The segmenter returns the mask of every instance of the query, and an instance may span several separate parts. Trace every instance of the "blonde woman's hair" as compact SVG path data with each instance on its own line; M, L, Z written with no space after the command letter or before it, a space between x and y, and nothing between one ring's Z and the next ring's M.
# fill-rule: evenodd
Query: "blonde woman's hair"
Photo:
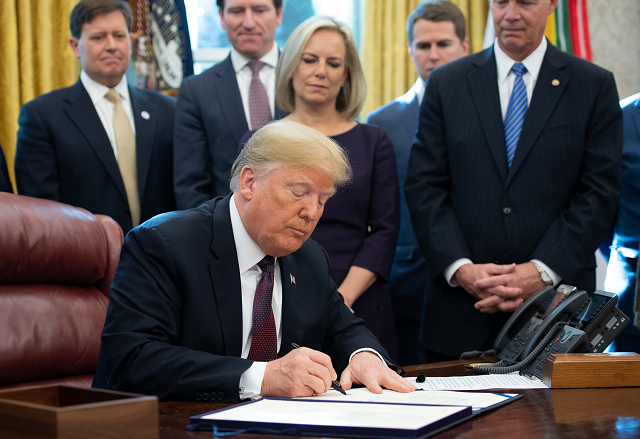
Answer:
M254 133L247 142L232 166L231 171L230 189L235 192L239 188L240 174L243 168L248 165L254 169L258 175L264 175L277 167L288 167L296 169L314 168L322 170L332 179L336 188L348 184L352 176L352 170L346 153L336 142L318 131L305 125L289 121L277 121L266 125Z
M337 32L343 37L345 45L345 68L348 73L347 78L337 97L336 104L336 109L341 116L350 120L355 119L362 109L366 95L366 84L356 45L351 32L346 24L331 17L319 15L311 17L299 25L290 35L282 52L276 70L276 103L281 109L292 112L295 108L295 94L292 83L292 76L300 61L303 51L312 35L319 30L331 30Z

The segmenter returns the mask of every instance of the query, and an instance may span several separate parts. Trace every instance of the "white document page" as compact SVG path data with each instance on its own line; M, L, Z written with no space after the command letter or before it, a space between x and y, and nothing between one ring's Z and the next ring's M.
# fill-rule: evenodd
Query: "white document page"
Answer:
M416 406L381 404L348 404L335 402L262 399L252 403L236 406L231 409L202 416L202 419L217 420L227 420L243 422L274 423L292 425L310 425L377 428L384 428L416 430L455 413L467 409L462 407L440 406Z
M346 396L341 394L337 391L331 389L327 393L296 399L306 399L328 401L338 401L384 403L421 404L459 406L471 406L474 411L480 410L502 402L518 395L516 394L503 395L490 393L479 393L448 391L424 391L420 390L408 393L400 393L389 390L383 390L383 394L375 394L371 392L366 388L349 389Z
M491 389L495 390L506 389L547 389L548 387L540 380L536 378L532 379L524 376L520 376L518 372L510 374L480 375L452 377L426 377L424 383L417 383L415 377L405 378L417 387L426 390L487 390Z

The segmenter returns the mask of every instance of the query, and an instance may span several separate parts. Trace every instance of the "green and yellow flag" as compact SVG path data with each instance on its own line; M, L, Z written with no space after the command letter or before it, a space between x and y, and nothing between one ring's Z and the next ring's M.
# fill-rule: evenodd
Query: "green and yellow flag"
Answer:
M588 23L587 4L587 0L559 0L558 5L554 13L549 17L545 34L550 41L562 51L573 54L582 58L592 61L592 57Z

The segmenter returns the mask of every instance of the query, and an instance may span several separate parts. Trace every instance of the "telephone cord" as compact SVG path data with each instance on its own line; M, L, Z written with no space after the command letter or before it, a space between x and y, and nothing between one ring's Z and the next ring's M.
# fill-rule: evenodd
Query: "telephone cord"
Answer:
M535 360L538 356L557 334L568 322L558 322L549 330L547 334L533 351L521 361L510 366L504 366L505 359L492 365L475 366L473 369L474 373L479 374L505 374L515 372L520 370Z

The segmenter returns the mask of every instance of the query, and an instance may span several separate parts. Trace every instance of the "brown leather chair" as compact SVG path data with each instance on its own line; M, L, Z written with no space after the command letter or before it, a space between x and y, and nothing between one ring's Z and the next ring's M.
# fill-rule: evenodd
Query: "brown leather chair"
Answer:
M123 240L123 234L118 224L108 216L94 215L83 209L52 201L0 192L0 389L37 384L71 384L89 388L97 365L100 345L100 336L105 319L109 296L109 290L117 265Z

